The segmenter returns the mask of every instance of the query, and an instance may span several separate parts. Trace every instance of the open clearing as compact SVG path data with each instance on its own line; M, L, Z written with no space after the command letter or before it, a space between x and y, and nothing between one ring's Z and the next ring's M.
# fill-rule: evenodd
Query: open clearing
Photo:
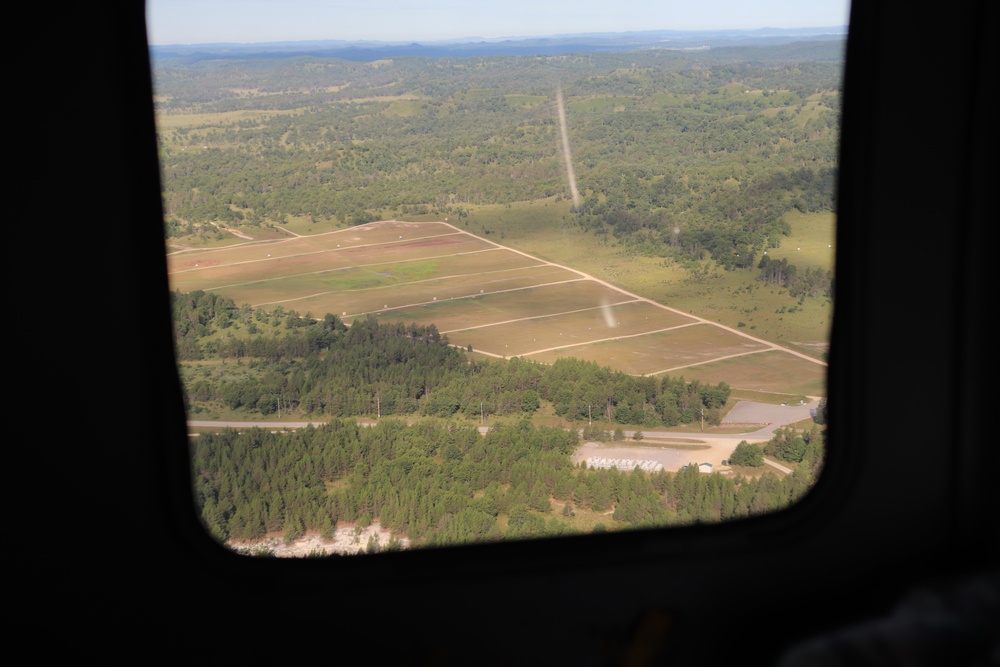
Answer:
M562 356L586 359L636 375L672 374L714 383L724 381L736 388L794 394L824 394L825 363L805 354L637 296L580 271L537 258L460 230L445 222L383 221L326 233L265 242L253 241L224 248L179 251L167 255L171 287L184 291L209 290L232 297L238 305L277 306L318 317L330 312L349 322L370 315L384 320L435 324L453 344L491 357L519 356L549 364Z
M611 443L585 442L577 449L572 458L574 465L593 457L654 461L662 464L665 471L676 472L686 465L690 464L711 463L716 470L723 468L722 461L728 459L738 444L746 438L734 438L728 439L716 439L709 441L696 441L705 444L703 448L695 449L690 446L670 446L630 445L626 443Z

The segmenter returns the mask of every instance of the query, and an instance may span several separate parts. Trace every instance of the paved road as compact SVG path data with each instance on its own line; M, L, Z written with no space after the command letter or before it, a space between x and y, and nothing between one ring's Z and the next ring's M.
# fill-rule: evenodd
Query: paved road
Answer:
M654 431L643 431L645 438L642 444L630 440L634 431L625 431L628 440L610 443L584 442L573 455L573 461L578 462L593 456L617 459L651 460L659 462L667 470L675 471L688 464L706 462L719 466L728 459L739 442L745 440L752 443L768 442L776 429L809 417L817 402L786 406L740 401L726 416L727 421L743 423L762 423L767 425L753 432L723 434L717 433ZM290 429L324 425L322 421L281 422L275 421L248 422L222 421L192 421L187 422L191 428L212 427ZM693 444L696 448L659 446L653 442L658 439L681 440ZM787 474L791 469L766 458L764 463ZM484 433L489 429L484 426L478 429ZM362 422L370 427L374 422Z
M651 438L696 438L700 440L730 440L737 438L757 441L770 439L776 429L810 417L812 411L817 406L815 401L801 405L776 405L745 401L739 401L725 417L726 421L741 423L752 423L769 424L755 431L739 434L728 434L693 432L643 431L645 436ZM212 427L290 429L304 428L310 425L317 427L326 424L328 421L298 421L294 422L272 421L210 421L188 420L188 426L195 428ZM634 432L626 431L626 436L631 437ZM480 431L486 432L488 427L480 427Z

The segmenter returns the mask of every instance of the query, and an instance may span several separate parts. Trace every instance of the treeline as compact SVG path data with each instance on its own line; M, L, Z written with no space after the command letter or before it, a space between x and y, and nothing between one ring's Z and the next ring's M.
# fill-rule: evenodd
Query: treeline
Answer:
M530 424L494 425L484 437L473 427L429 419L409 426L398 420L385 420L373 427L360 426L352 420L334 420L321 427L280 434L261 429L204 433L192 439L196 501L206 527L218 540L255 540L269 533L281 533L288 542L311 530L329 538L340 522L365 527L375 520L394 534L393 545L403 536L419 547L561 535L582 532L575 519L577 512L610 512L609 524L599 523L594 530L724 521L778 510L792 504L809 489L822 463L821 442L813 440L795 471L782 479L769 472L755 479L699 473L695 465L679 473L576 468L568 456L579 442L576 432Z
M787 289L791 295L797 297L821 295L832 298L834 283L832 271L809 267L804 271L800 271L796 265L789 263L786 258L774 259L767 255L763 255L758 265L759 272L758 279Z
M285 357L300 357L329 348L336 336L348 328L337 316L330 314L318 321L309 314L301 315L296 311L278 306L271 310L254 309L247 303L238 308L232 298L199 290L187 294L175 289L171 294L176 350L179 361L191 361L212 357L231 358L256 357L276 361ZM247 336L232 336L231 331L245 329ZM271 331L271 336L262 335L263 330ZM229 336L218 336L222 332L230 332ZM273 335L277 328L283 335ZM436 329L431 335L437 337Z
M160 130L165 209L169 234L189 235L216 222L239 226L284 224L290 215L354 225L419 209L464 218L471 205L570 197L560 146L554 91L563 88L575 173L583 200L576 212L579 225L599 233L612 232L644 253L697 259L711 257L726 268L750 267L766 247L776 247L788 230L780 219L788 210L820 211L833 209L843 44L830 43L793 51L780 47L731 50L685 53L657 50L629 53L542 57L398 58L378 65L317 58L181 62L157 61L154 72L160 113L199 113L199 125ZM248 118L206 121L210 114L238 110L260 112Z
M791 428L777 429L770 440L763 446L741 441L734 450L729 461L732 465L759 467L764 465L764 455L769 456L785 462L798 463L808 458L811 460L820 454L824 435L816 424L824 423L818 412L813 426L809 431L800 431ZM825 397L823 405L825 408Z
M185 375L186 396L192 412L216 406L267 415L277 412L324 417L372 417L398 415L477 418L530 415L548 400L557 415L568 420L597 420L641 426L673 426L703 419L717 425L731 390L725 382L711 385L678 377L636 377L590 362L568 358L546 365L521 359L487 361L471 359L431 325L380 322L372 316L354 321L349 328L332 313L317 319L279 308L269 312L247 306L237 308L231 299L200 291L185 294L178 291L172 295L180 359L194 360L212 357L236 361ZM231 334L239 327L241 336Z

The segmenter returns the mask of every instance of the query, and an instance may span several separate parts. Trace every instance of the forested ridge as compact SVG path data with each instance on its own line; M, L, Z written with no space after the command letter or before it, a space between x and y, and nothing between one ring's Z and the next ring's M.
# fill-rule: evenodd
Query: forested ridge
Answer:
M602 234L609 230L644 253L698 259L709 256L725 267L750 267L789 230L780 216L793 208L808 212L833 209L842 42L818 42L779 47L712 49L699 54L664 50L529 57L403 58L365 63L307 57L249 60L159 60L154 64L168 235L189 236L213 222L234 226L281 225L292 215L349 225L427 211L468 221L476 205L571 197L561 153L555 100L557 88L563 90L575 173L582 199L574 214L581 227ZM168 120L178 114L197 114L174 128Z

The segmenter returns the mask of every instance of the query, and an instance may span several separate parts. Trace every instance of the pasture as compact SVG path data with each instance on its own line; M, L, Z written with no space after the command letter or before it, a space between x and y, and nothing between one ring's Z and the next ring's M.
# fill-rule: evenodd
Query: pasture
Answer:
M635 375L671 374L713 383L725 381L736 389L815 395L822 394L826 365L741 331L652 302L579 271L511 249L442 222L384 221L325 233L267 242L248 242L221 248L175 252L167 256L171 286L182 291L210 290L257 307L277 306L318 317L329 311L348 321L371 315L383 320L435 324L452 344L492 357L521 357L547 363L569 356L590 360Z

